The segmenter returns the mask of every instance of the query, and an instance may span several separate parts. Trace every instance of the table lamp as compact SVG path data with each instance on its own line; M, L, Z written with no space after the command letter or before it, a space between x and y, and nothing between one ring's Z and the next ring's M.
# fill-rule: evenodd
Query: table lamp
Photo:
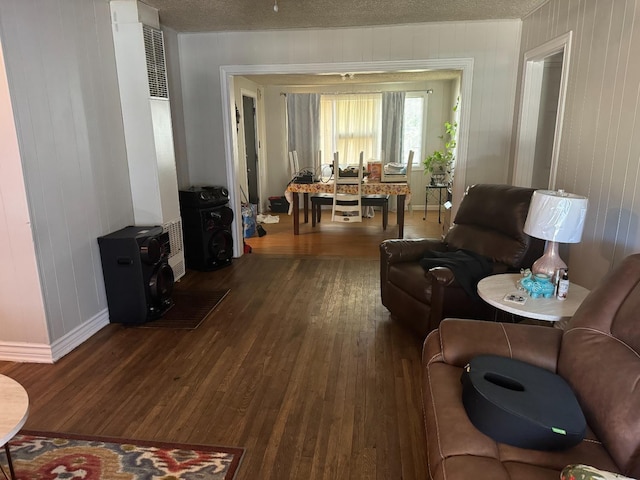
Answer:
M563 190L554 191L548 190L535 190L532 196L530 205L524 228L524 232L533 237L546 240L544 255L534 262L531 270L534 274L545 273L552 279L558 269L566 269L567 265L560 257L558 251L559 243L577 243L581 240L588 203L588 198L568 193Z

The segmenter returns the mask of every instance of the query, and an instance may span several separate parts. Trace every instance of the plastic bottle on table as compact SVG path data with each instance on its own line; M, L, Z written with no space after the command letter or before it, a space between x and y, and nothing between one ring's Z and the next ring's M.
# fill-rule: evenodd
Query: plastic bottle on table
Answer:
M565 300L567 296L569 287L568 269L565 269L562 274L558 282L557 295L557 300Z

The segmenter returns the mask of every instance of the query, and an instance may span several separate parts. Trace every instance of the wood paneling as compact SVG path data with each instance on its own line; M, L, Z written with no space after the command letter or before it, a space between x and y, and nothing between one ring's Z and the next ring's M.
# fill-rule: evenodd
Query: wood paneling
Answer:
M591 289L598 280L625 256L640 251L640 199L637 193L640 188L640 138L638 134L640 122L640 65L636 60L640 50L640 6L637 0L604 1L589 0L552 0L524 20L521 54L570 30L575 34L569 76L569 83L556 186L571 192L587 196L590 202L582 242L569 247L569 264L573 280Z
M131 223L133 215L124 143L108 3L102 0L79 2L56 0L41 2L34 0L8 0L0 2L0 28L29 207L30 220L47 320L49 342L53 343L104 310L106 306L98 248L96 238ZM3 314L0 323L0 342L21 342L41 345L43 340L27 319L18 329L8 328L12 320ZM21 302L38 295L32 287L16 295L13 299Z

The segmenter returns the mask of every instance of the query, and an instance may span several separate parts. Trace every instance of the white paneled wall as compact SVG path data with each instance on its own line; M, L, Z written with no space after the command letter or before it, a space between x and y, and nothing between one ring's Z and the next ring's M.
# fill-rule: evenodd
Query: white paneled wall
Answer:
M220 85L220 66L239 65L310 64L463 58L473 58L473 89L470 114L467 183L490 182L505 182L507 178L518 61L521 22L517 20L506 21L421 24L381 27L257 32L196 33L178 35L185 129L184 145L177 145L176 152L187 152L177 162L187 162L191 183L225 183L227 176L225 162L223 124Z
M97 241L97 237L133 223L133 215L116 72L108 1L100 0L77 1L59 0L3 0L0 4L0 30L29 207L42 292L22 292L21 301L26 302L43 295L52 358L59 357L108 321L107 306ZM26 320L18 331L2 324L8 321L4 314L0 316L0 355L4 346L18 342L27 346L41 343L43 335L30 325L39 321L36 317ZM5 202L12 203L13 195L2 187L1 194L11 196ZM13 228L11 224L0 226L0 230ZM0 307L4 313L4 300Z
M521 53L527 51L570 30L574 31L574 38L556 187L589 197L589 207L582 243L569 246L568 257L572 279L589 288L625 256L640 251L640 92L640 3L636 0L552 0L524 20L523 27Z
M0 144L0 243L0 262L3 266L0 270L0 335L0 341L10 339L13 345L28 341L38 345L48 345L49 339L38 271L37 267L24 181L9 89L5 72L4 60L0 43L0 129L2 140ZM31 330L27 333L24 328L27 323Z

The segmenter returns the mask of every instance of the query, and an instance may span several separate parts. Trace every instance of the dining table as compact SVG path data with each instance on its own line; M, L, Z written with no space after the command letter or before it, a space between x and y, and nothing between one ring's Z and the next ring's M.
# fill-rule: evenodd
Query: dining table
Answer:
M300 194L303 194L303 205L304 223L308 223L309 209L309 196L315 194L334 194L334 184L332 179L327 181L319 181L311 183L290 183L286 188L285 196L291 205L289 212L293 218L293 231L294 235L299 235L300 231ZM393 183L377 181L371 181L365 180L361 186L361 195L395 195L397 198L397 212L398 238L403 238L404 232L404 210L406 198L410 198L411 193L410 186L406 183ZM353 184L338 184L337 191L341 193L357 194L358 186Z

